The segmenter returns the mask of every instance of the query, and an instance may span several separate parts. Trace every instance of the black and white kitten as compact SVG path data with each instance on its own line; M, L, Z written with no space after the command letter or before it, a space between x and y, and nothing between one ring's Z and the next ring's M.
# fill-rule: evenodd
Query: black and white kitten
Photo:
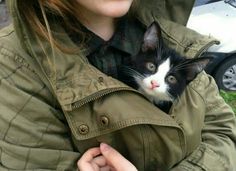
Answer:
M140 51L137 55L132 58L131 66L122 67L122 73L124 73L123 80L120 80L137 89L143 93L146 97L161 109L165 112L168 113L173 101L177 99L182 93L186 87L188 83L192 81L206 66L212 58L210 57L204 57L191 59L187 59L179 55L178 53L164 45L162 38L160 26L157 22L153 22L147 29L144 35L143 42L141 46Z

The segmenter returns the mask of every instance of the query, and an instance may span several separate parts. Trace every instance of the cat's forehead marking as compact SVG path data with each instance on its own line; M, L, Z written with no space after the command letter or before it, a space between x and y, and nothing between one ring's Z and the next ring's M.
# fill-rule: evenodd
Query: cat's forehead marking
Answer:
M151 82L152 80L156 80L160 86L155 90L151 90L153 91L149 93L151 94L152 93L162 92L163 93L167 91L168 87L168 86L165 82L165 78L170 69L170 59L168 58L160 64L158 70L155 74L151 75L150 76L145 78L143 81L143 82L145 86L146 87L150 87Z
M162 75L166 75L170 68L170 58L167 58L166 60L159 65L158 72L159 73Z

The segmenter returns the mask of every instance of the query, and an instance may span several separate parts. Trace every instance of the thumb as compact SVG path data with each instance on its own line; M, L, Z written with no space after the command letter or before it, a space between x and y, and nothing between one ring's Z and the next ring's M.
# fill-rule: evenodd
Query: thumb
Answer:
M100 149L102 154L105 158L108 164L109 163L115 170L116 171L137 171L137 170L133 164L129 162L126 158L123 157L120 153L110 146L104 143L101 143L100 145Z

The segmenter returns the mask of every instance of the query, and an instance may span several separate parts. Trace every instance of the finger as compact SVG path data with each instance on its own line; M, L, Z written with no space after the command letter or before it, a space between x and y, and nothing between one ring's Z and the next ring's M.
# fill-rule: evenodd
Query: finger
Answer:
M100 171L111 171L111 167L107 165L105 166L100 168Z
M99 166L100 167L102 167L106 165L106 161L105 157L101 155L102 156L98 156L94 158L92 162Z
M101 143L100 145L100 149L102 154L105 158L107 161L107 163L111 165L117 171L126 171L124 170L131 171L137 171L137 170L132 163L131 163L126 159L118 152L114 149L108 145L104 143Z
M91 165L93 169L93 171L111 171L111 167L108 165L106 165L106 162L104 157L102 158L99 156L100 157L96 158L97 160L94 159L91 163Z
M100 154L101 154L100 148L98 147L94 147L96 148L92 148L86 151L78 161L77 163L78 167L81 166L82 166L82 164L92 161L92 159Z

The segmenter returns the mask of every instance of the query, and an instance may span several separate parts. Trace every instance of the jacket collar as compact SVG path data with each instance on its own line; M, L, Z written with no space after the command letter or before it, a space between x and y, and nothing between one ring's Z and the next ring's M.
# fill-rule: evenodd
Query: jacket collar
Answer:
M105 47L109 47L109 46L129 54L131 56L135 55L139 50L139 49L135 48L139 46L133 46L133 43L138 40L142 41L143 34L145 30L145 26L136 19L136 20L131 19L131 21L127 15L118 20L117 23L117 27L113 36L110 40L106 41L92 32L86 28L82 26L80 27L82 28L84 33L87 34L85 42L87 46L85 54L88 56L99 50L100 48ZM77 33L73 34L74 33L70 34L70 38L77 44L81 43L80 42L80 38ZM136 28L137 25L141 25L139 29Z

